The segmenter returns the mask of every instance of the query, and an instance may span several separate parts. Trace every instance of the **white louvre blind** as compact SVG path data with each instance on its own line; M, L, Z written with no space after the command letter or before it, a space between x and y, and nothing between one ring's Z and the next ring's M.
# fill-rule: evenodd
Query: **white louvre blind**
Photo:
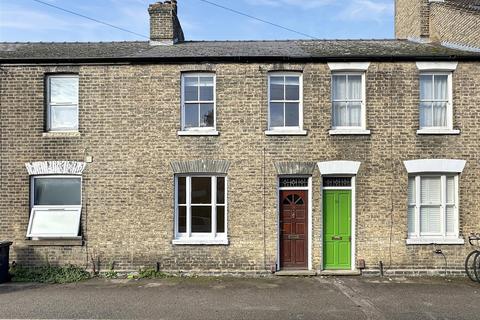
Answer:
M441 181L440 177L421 177L421 205L441 205Z
M408 184L408 231L411 235L416 233L415 222L415 203L416 205L415 197L416 193L415 182L415 178L413 177L409 177Z

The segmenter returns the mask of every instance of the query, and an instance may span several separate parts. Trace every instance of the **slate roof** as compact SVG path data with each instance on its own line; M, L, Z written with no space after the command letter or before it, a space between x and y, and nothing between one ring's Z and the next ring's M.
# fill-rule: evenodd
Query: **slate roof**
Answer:
M73 62L103 61L160 62L207 61L312 61L383 60L480 60L480 53L453 48L431 43L422 43L406 40L286 40L284 41L188 41L168 46L150 46L148 42L105 42L35 43L0 43L0 63Z

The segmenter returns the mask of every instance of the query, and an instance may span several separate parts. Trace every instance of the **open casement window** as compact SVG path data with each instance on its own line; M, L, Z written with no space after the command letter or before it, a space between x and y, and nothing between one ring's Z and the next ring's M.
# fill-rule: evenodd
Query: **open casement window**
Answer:
M420 129L453 129L452 93L452 72L422 72L420 75L420 98L419 115Z
M216 122L215 97L215 74L207 73L184 73L182 76L182 131L215 131Z
M302 82L302 74L289 72L287 73L278 73L276 72L269 75L269 88L268 92L269 98L269 119L268 123L270 131L299 131L303 130Z
M458 175L419 175L415 176L410 176L408 182L408 233L410 239L430 239L434 242L438 240L458 239Z
M345 129L366 129L365 91L365 72L350 73L336 72L332 74L332 129L336 129L340 130Z
M183 243L227 244L227 221L226 217L227 213L226 207L227 201L226 197L227 183L227 178L223 176L189 175L180 175L176 177L176 225L175 223L176 236L174 243L180 244Z
M78 131L78 100L79 80L78 75L48 75L46 79L46 96L47 107L46 114L47 131Z
M79 235L80 218L81 214L82 180L80 176L33 176L31 179L31 211L27 234L27 237L38 238L73 238Z

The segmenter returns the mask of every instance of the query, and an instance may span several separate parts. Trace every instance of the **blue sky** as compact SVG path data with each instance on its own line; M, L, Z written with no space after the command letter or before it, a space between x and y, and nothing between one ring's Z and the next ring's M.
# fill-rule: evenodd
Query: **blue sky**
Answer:
M217 3L285 26L322 39L393 38L393 0L210 0ZM0 0L0 41L105 41L146 40L139 37L42 5L31 0ZM197 0L178 0L180 18L187 40L229 40L298 39L302 36L232 13ZM44 1L145 35L149 34L147 6L155 0L42 0Z

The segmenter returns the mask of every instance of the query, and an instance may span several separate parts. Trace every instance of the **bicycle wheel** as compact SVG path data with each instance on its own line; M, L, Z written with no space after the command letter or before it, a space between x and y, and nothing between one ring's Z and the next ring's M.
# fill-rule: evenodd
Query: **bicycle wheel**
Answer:
M480 251L477 250L471 251L465 260L465 271L470 280L474 281L478 281L476 276L474 271L478 268L475 268L476 264L475 265L477 256L480 252ZM476 271L478 272L480 276L480 270Z
M473 268L476 281L480 282L480 251L475 255Z

